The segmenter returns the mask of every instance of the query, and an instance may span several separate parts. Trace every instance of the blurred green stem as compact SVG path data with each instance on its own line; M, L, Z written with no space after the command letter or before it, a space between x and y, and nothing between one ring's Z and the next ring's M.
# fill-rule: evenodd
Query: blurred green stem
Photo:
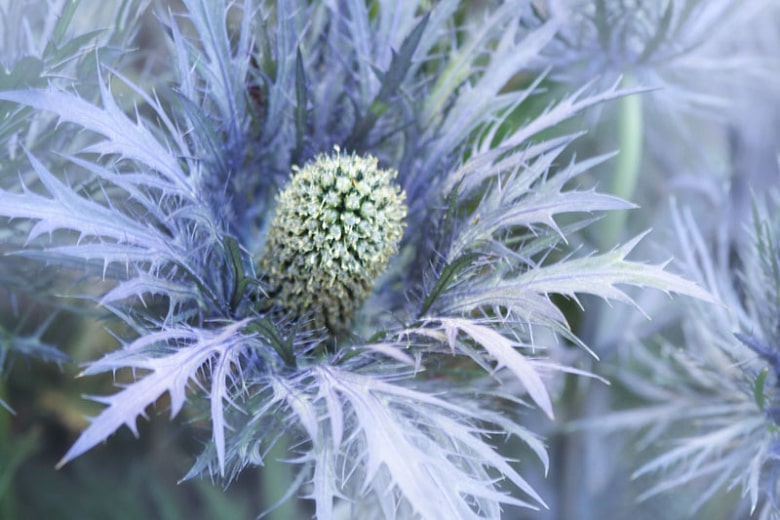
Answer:
M621 97L618 103L617 132L619 153L609 192L617 196L630 201L634 198L642 160L643 142L643 110L641 93ZM625 239L624 233L628 216L628 211L612 211L605 217L599 232L598 243L602 251L610 249L618 245L620 241ZM635 83L631 75L626 75L623 80L622 87L628 89L633 87Z
M13 518L14 508L13 501L12 478L11 478L13 470L10 463L10 449L13 444L13 440L11 436L11 412L0 405L0 518ZM0 378L0 400L7 402L7 394L4 381Z
M39 442L39 433L34 430L14 437L11 426L11 413L4 408L0 408L0 518L7 519L17 518L16 511L13 477L20 465L37 450ZM6 395L4 384L0 383L0 399L5 399Z
M587 482L592 459L596 456L597 444L594 432L582 431L564 436L561 454L566 462L565 468L561 469L563 493L558 519L577 518L589 520L599 517L597 499L588 488L583 488L583 482ZM613 195L629 201L634 199L641 167L643 147L643 117L642 94L633 94L620 98L617 105L616 130L618 154L615 163L615 168L608 191ZM606 387L594 386L575 377L567 389L570 396L562 401L568 403L569 420L586 419L606 413L609 403ZM619 312L614 312L605 304L589 310L590 319L584 321L584 329L579 334L589 345L601 345L604 338L610 338L619 325L616 321L625 316ZM596 228L596 241L600 250L605 251L612 249L628 238L627 223L629 211L610 211ZM635 86L635 80L628 74L623 79L622 88L629 89ZM601 487L590 481L590 489Z
M288 445L283 435L273 446L266 456L264 468L261 481L263 501L266 508L276 503L290 490L293 480L291 465L282 461L288 454ZM300 513L297 509L295 500L286 500L265 517L271 520L287 520L297 518L301 518Z

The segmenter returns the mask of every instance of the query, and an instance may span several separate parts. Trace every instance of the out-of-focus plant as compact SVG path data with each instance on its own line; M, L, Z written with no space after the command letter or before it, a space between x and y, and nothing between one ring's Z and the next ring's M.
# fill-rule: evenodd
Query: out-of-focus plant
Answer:
M681 247L692 276L723 301L719 306L691 306L683 322L685 334L680 346L668 341L636 344L624 354L624 365L634 367L619 373L628 388L649 404L600 418L598 428L608 430L638 429L645 433L638 444L655 455L635 471L634 477L650 483L641 499L696 486L697 499L690 503L687 514L692 515L714 498L731 489L738 489L743 499L735 510L759 518L778 518L778 449L780 438L777 413L780 327L780 252L778 240L777 195L773 192L768 198L755 202L749 241L734 254L729 254L729 241L721 241L716 248L710 247L701 234L690 211L676 211L675 221Z
M614 212L576 237L603 247L652 226L667 245L655 241L636 253L649 258L669 257L678 249L668 230L674 227L669 201L674 197L693 212L706 242L724 231L723 221L731 225L730 240L738 242L750 210L748 192L777 185L777 93L778 83L777 36L778 4L762 0L668 1L547 0L530 3L525 20L531 26L558 15L566 19L555 40L543 50L537 61L538 70L551 70L549 89L568 88L591 81L596 85L620 84L648 88L648 92L596 107L587 114L589 134L578 143L579 150L599 151L620 150L617 159L598 168L598 177L590 179L608 192L639 203L641 209L631 212ZM634 481L629 476L641 464L640 451L628 436L618 435L605 437L600 429L559 432L552 443L551 460L562 476L541 486L559 507L545 518L632 516L675 518L678 501L687 506L684 492L634 505L631 496L641 493L646 480ZM587 310L582 319L573 318L578 334L602 359L592 370L616 383L607 389L583 380L571 380L558 410L561 417L598 424L604 413L638 404L630 386L634 366L623 357L627 345L637 342L654 343L662 332L666 340L681 346L678 327L690 318L685 300L670 302L649 291L629 292L653 319L648 321L633 309L594 304L586 298ZM703 515L729 510L716 506Z
M775 110L761 102L746 114L745 110L748 99L770 95L777 89L777 65L772 39L778 16L776 5L765 0L668 1L578 0L570 1L546 0L531 3L525 20L533 26L551 17L563 16L566 20L554 41L541 52L536 65L541 69L551 69L550 76L564 85L579 85L589 81L607 85L620 80L623 86L640 86L651 90L643 96L627 96L604 110L593 147L620 150L608 187L610 193L642 203L645 214L659 205L664 206L670 192L685 190L698 196L703 194L713 198L718 185L714 180L728 175L729 141L703 147L702 142L718 141L727 137L720 134L730 125L760 120ZM632 233L632 227L643 229L648 218L635 214L633 226L625 212L607 216L594 239L603 247ZM650 218L668 225L663 209ZM749 174L743 171L735 183L741 183ZM599 118L591 117L591 125L596 127Z

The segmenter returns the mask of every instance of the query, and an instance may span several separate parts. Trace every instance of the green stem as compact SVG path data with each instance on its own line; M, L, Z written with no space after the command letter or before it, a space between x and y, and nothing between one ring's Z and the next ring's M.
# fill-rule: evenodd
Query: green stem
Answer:
M281 437L274 445L266 456L261 483L264 508L274 504L289 491L293 478L290 464L283 462L284 458L290 456L287 450L288 446L285 437ZM297 510L296 500L286 500L267 515L268 520L285 520L293 518L301 518L301 512Z
M619 101L617 125L619 154L617 158L611 185L609 190L612 194L627 200L633 200L635 193L641 166L643 147L643 110L641 93L622 97ZM599 235L599 245L602 250L606 250L616 246L623 239L628 215L627 211L613 211L608 214L603 221ZM634 82L631 76L626 76L623 81L623 88L631 88Z
M14 485L14 475L23 462L33 454L39 448L39 433L36 429L20 434L14 435L11 426L11 413L4 408L0 408L0 518L18 518L16 511L16 499ZM5 399L6 395L4 383L0 382L0 399Z
M10 488L10 475L12 471L9 463L10 453L9 449L13 442L11 435L11 427L10 420L11 412L0 406L0 469L0 501L0 517L5 518L12 518L14 510L13 499L13 492ZM6 399L5 385L3 380L1 379L3 374L0 374L0 399ZM3 483L8 479L8 484Z

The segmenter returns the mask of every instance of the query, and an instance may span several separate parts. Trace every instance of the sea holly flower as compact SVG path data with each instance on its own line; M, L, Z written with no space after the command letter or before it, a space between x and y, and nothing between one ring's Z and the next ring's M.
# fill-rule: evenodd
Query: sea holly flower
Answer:
M561 341L581 344L551 296L589 294L632 304L619 285L637 285L709 299L706 292L663 268L626 259L642 236L592 256L558 255L566 238L584 225L573 217L633 207L626 200L576 187L577 178L611 156L566 161L563 154L576 136L556 133L557 125L587 108L629 93L610 87L600 92L582 87L519 126L512 117L537 90L542 74L519 90L509 85L556 35L561 21L552 19L529 31L521 24L522 2L508 2L484 11L479 23L455 24L463 10L458 1L377 3L371 10L363 3L245 2L229 6L219 1L187 0L187 13L166 18L177 82L173 90L146 93L116 70L97 67L100 100L96 104L65 88L17 89L0 92L2 102L56 115L61 128L77 128L83 139L51 158L44 151L19 150L27 161L17 182L0 189L0 215L18 224L25 255L113 283L92 299L115 316L121 347L86 365L84 375L125 370L135 377L112 396L94 398L105 405L61 460L63 465L96 446L124 425L136 432L137 418L166 393L172 417L206 396L212 437L187 477L206 474L229 481L248 467L261 466L270 447L284 434L292 440L289 459L300 470L292 488L313 500L317 517L332 518L336 507L352 508L353 515L440 518L499 517L503 506L544 507L544 500L522 475L522 466L511 463L492 442L494 432L517 437L547 470L547 455L541 438L521 425L521 411L533 406L552 419L555 397L548 387L551 377L579 370L552 362L535 332L545 328ZM138 108L128 113L119 105L105 75L125 84L137 98Z
M314 312L313 325L327 328L332 332L342 331L348 324L355 310L371 292L374 281L385 269L401 238L406 208L403 203L403 194L394 182L398 172L380 169L376 158L343 155L337 147L334 155L321 155L302 169L294 167L289 186L279 194L275 215L271 224L260 268L273 292L273 300L282 308L290 310L299 318L308 312Z

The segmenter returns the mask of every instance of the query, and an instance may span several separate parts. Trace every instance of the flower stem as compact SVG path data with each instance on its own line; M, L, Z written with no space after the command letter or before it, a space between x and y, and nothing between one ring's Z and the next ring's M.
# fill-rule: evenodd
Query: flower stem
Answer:
M642 98L640 94L634 94L620 98L618 106L617 129L619 154L617 158L611 185L609 191L616 196L629 200L634 198L642 160L643 134L643 113ZM623 239L628 215L627 211L615 211L609 213L604 219L599 237L599 247L604 250L614 247ZM628 74L623 80L623 88L631 88L634 84L634 79Z

